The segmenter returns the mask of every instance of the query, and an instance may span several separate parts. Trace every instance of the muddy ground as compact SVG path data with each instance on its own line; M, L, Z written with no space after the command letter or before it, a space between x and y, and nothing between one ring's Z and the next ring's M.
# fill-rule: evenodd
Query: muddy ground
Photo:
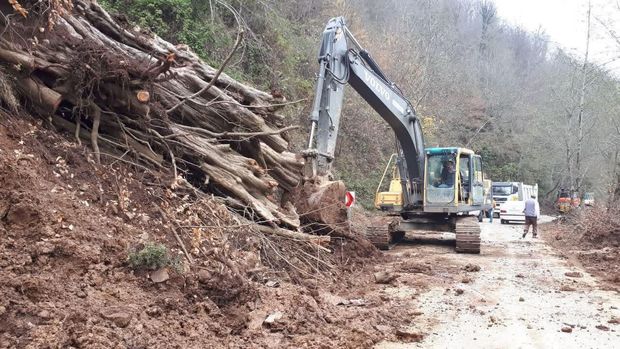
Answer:
M501 225L497 220L492 224L486 221L482 225L483 250L480 256L454 254L450 246L427 245L421 246L401 245L388 253L397 258L413 254L431 256L430 263L440 263L461 270L469 263L479 266L481 271L443 275L437 275L429 280L430 289L410 303L422 313L411 325L411 330L423 334L424 338L421 342L407 344L390 341L381 342L376 348L601 348L619 347L620 343L620 309L620 296L617 289L610 287L609 283L591 275L582 267L546 243L544 239L521 238L523 226L515 224ZM550 233L543 224L540 231L543 236ZM549 221L551 217L543 217L543 221Z
M239 225L218 203L208 200L193 201L187 193L170 191L165 179L115 160L100 166L94 164L86 148L45 128L40 121L24 119L0 119L0 328L0 348L336 348L467 347L492 348L519 347L617 347L619 295L541 240L519 240L519 226L483 223L482 255L456 255L453 240L443 237L401 244L387 253L369 250L355 243L336 239L328 256L317 250L316 266L309 266L297 259L310 253L285 241L269 239ZM135 270L126 262L129 254L149 241L166 244L173 257L184 260L168 219L186 224L207 223L214 228L198 230L176 226L193 257L193 265L183 261L178 269L169 269L170 279L155 283L151 270ZM374 221L357 211L354 217L357 226ZM163 207L168 217L163 218L153 202ZM580 272L580 277L568 277L565 272ZM388 279L377 284L375 274Z
M71 136L57 134L40 120L25 118L0 118L0 295L0 348L145 348L266 347L351 348L370 347L386 338L398 340L394 329L416 317L416 310L404 305L410 299L393 299L378 292L384 285L376 284L373 274L384 269L392 258L362 244L337 238L329 247L331 253L294 242L262 235L240 223L217 200L192 198L191 193L170 189L170 178L113 159L100 166L95 164L88 148L75 143ZM134 269L128 263L128 255L151 243L163 243L176 264L166 269L169 280L155 283L154 270ZM176 229L194 260L188 263L173 234ZM414 282L420 291L428 286L413 275L393 283ZM422 261L416 261L409 270L427 270Z
M557 219L552 223L548 224L546 228L549 233L544 236L547 242L573 263L581 265L589 272L606 282L608 289L620 289L620 208L617 204L609 209L603 206L583 207Z

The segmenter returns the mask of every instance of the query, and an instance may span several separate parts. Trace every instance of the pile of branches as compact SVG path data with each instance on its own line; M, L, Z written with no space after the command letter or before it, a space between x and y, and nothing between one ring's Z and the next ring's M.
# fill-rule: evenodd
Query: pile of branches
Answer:
M303 160L289 151L287 132L295 127L285 125L285 118L278 112L286 103L281 96L275 96L238 82L221 72L243 38L243 30L239 29L235 46L219 70L210 67L184 45L174 45L127 23L116 22L95 0L35 1L26 2L5 2L0 9L3 14L16 11L0 20L0 78L11 79L10 87L0 89L4 106L14 107L13 90L28 111L43 116L56 127L70 132L76 140L91 145L95 162L110 160L128 162L144 169L154 169L169 175L171 187L183 186L200 193L209 192L225 199L226 204L250 221L260 223L261 232L297 239L324 242L330 238L302 234L299 215L290 199L295 188L301 183Z

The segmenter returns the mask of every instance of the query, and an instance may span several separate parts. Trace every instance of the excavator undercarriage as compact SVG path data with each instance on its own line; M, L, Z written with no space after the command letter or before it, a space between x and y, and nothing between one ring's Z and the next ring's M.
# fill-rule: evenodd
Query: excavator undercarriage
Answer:
M456 251L461 253L480 254L480 227L477 220L474 216L456 216L446 221L428 221L424 222L400 221L396 220L389 225L379 226L371 226L367 227L366 234L367 239L373 243L376 247L382 250L388 250L404 239L407 232L412 232L418 235L430 232L434 233L439 232L454 232L456 239Z

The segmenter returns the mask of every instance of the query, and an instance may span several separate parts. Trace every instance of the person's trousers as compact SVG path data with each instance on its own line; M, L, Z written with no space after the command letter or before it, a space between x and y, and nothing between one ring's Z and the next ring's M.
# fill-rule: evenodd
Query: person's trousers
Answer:
M537 231L537 217L530 217L526 216L525 219L525 224L524 231L526 235L529 231L530 224L532 227L532 231L534 236L536 236L538 232Z

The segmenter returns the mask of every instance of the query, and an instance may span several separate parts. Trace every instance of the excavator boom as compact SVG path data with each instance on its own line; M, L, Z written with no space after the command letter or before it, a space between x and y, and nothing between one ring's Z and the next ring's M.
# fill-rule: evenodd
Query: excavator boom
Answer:
M398 165L401 175L406 208L422 207L422 186L424 182L424 141L421 125L412 106L392 82L388 80L377 64L361 46L347 28L343 17L330 19L323 33L318 60L320 65L311 119L312 124L308 149L305 153L312 165L313 176L330 176L341 116L345 85L349 84L390 126L395 132L401 151Z

